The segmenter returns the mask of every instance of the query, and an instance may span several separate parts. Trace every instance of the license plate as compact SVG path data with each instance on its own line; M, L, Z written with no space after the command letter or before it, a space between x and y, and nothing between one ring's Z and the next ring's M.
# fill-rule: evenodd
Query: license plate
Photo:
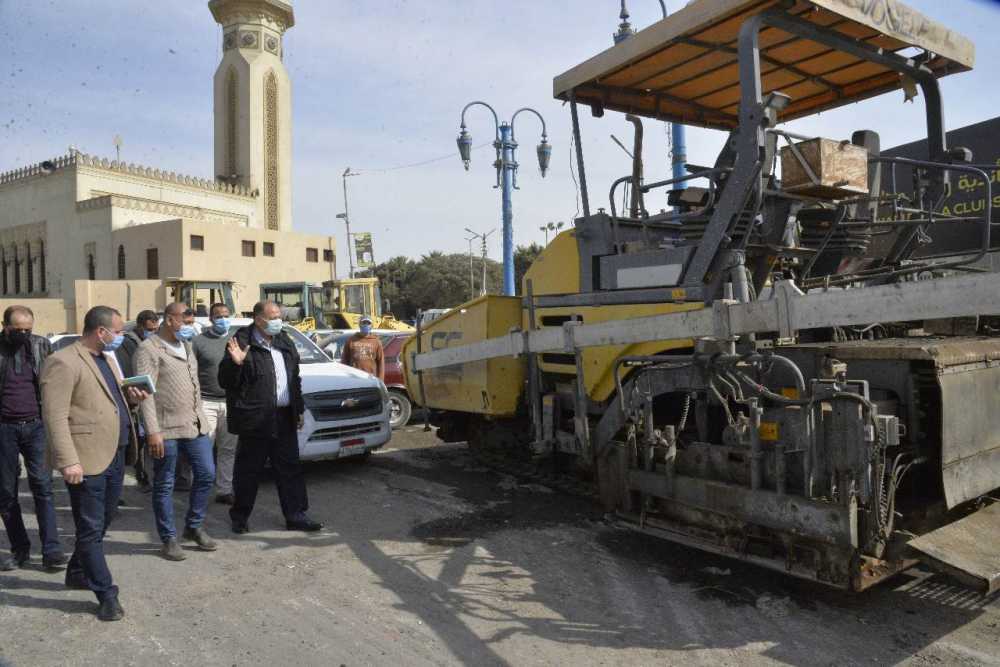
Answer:
M349 456L363 454L365 450L365 445L362 444L358 445L352 445L342 446L339 451L339 455L344 457Z

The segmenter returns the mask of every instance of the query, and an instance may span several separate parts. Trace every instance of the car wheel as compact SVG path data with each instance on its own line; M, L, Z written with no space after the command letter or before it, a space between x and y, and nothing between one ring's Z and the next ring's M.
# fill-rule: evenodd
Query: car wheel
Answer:
M400 391L390 391L390 425L392 429L396 429L406 425L410 420L412 412L412 405L408 397Z

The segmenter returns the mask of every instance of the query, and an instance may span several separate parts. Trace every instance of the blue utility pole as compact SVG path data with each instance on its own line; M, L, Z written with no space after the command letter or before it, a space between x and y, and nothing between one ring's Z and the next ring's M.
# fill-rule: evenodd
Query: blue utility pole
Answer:
M677 123L671 123L672 145L672 178L677 179L687 176L686 163L687 159L686 152L686 133L684 125ZM676 189L682 189L687 187L686 181L672 185Z
M502 155L502 185L501 183L503 246L503 295L512 295L516 293L514 265L514 253L512 195L515 182L515 176L517 165L514 159L514 150L515 146L512 135L512 126L502 122L499 129Z
M495 125L495 141L496 159L494 163L496 170L496 188L501 189L503 249L503 295L514 296L516 292L514 264L514 251L512 197L513 190L518 189L516 176L518 167L515 152L518 145L515 138L514 125L517 116L524 111L532 113L540 120L542 127L541 140L536 149L541 176L545 176L550 162L551 146L547 140L545 120L536 110L529 108L522 108L515 112L509 123L501 122L494 109L489 105L480 101L473 101L462 110L460 132L457 143L466 171L471 165L472 136L466 129L465 114L470 107L477 105L485 107L492 113Z

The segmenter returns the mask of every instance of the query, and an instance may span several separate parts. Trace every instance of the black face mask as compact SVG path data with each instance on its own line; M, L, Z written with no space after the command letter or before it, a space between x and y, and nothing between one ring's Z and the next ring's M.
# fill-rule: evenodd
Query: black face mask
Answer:
M30 340L31 333L28 331L14 329L7 331L6 335L9 342L14 346L24 346L28 344Z

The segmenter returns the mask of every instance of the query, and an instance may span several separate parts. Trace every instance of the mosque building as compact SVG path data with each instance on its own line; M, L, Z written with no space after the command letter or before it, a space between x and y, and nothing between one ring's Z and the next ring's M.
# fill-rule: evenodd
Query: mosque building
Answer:
M259 297L260 283L292 281L321 282L335 277L334 238L292 232L291 181L291 85L283 60L283 36L294 24L293 8L283 0L210 0L208 8L223 30L221 59L214 78L214 178L201 178L89 155L71 149L66 155L0 174L0 305L35 303L48 321L35 329L41 332L75 329L88 294L144 293L167 278L233 281L237 310L246 312ZM125 312L155 304L110 304ZM93 288L119 280L111 291Z

